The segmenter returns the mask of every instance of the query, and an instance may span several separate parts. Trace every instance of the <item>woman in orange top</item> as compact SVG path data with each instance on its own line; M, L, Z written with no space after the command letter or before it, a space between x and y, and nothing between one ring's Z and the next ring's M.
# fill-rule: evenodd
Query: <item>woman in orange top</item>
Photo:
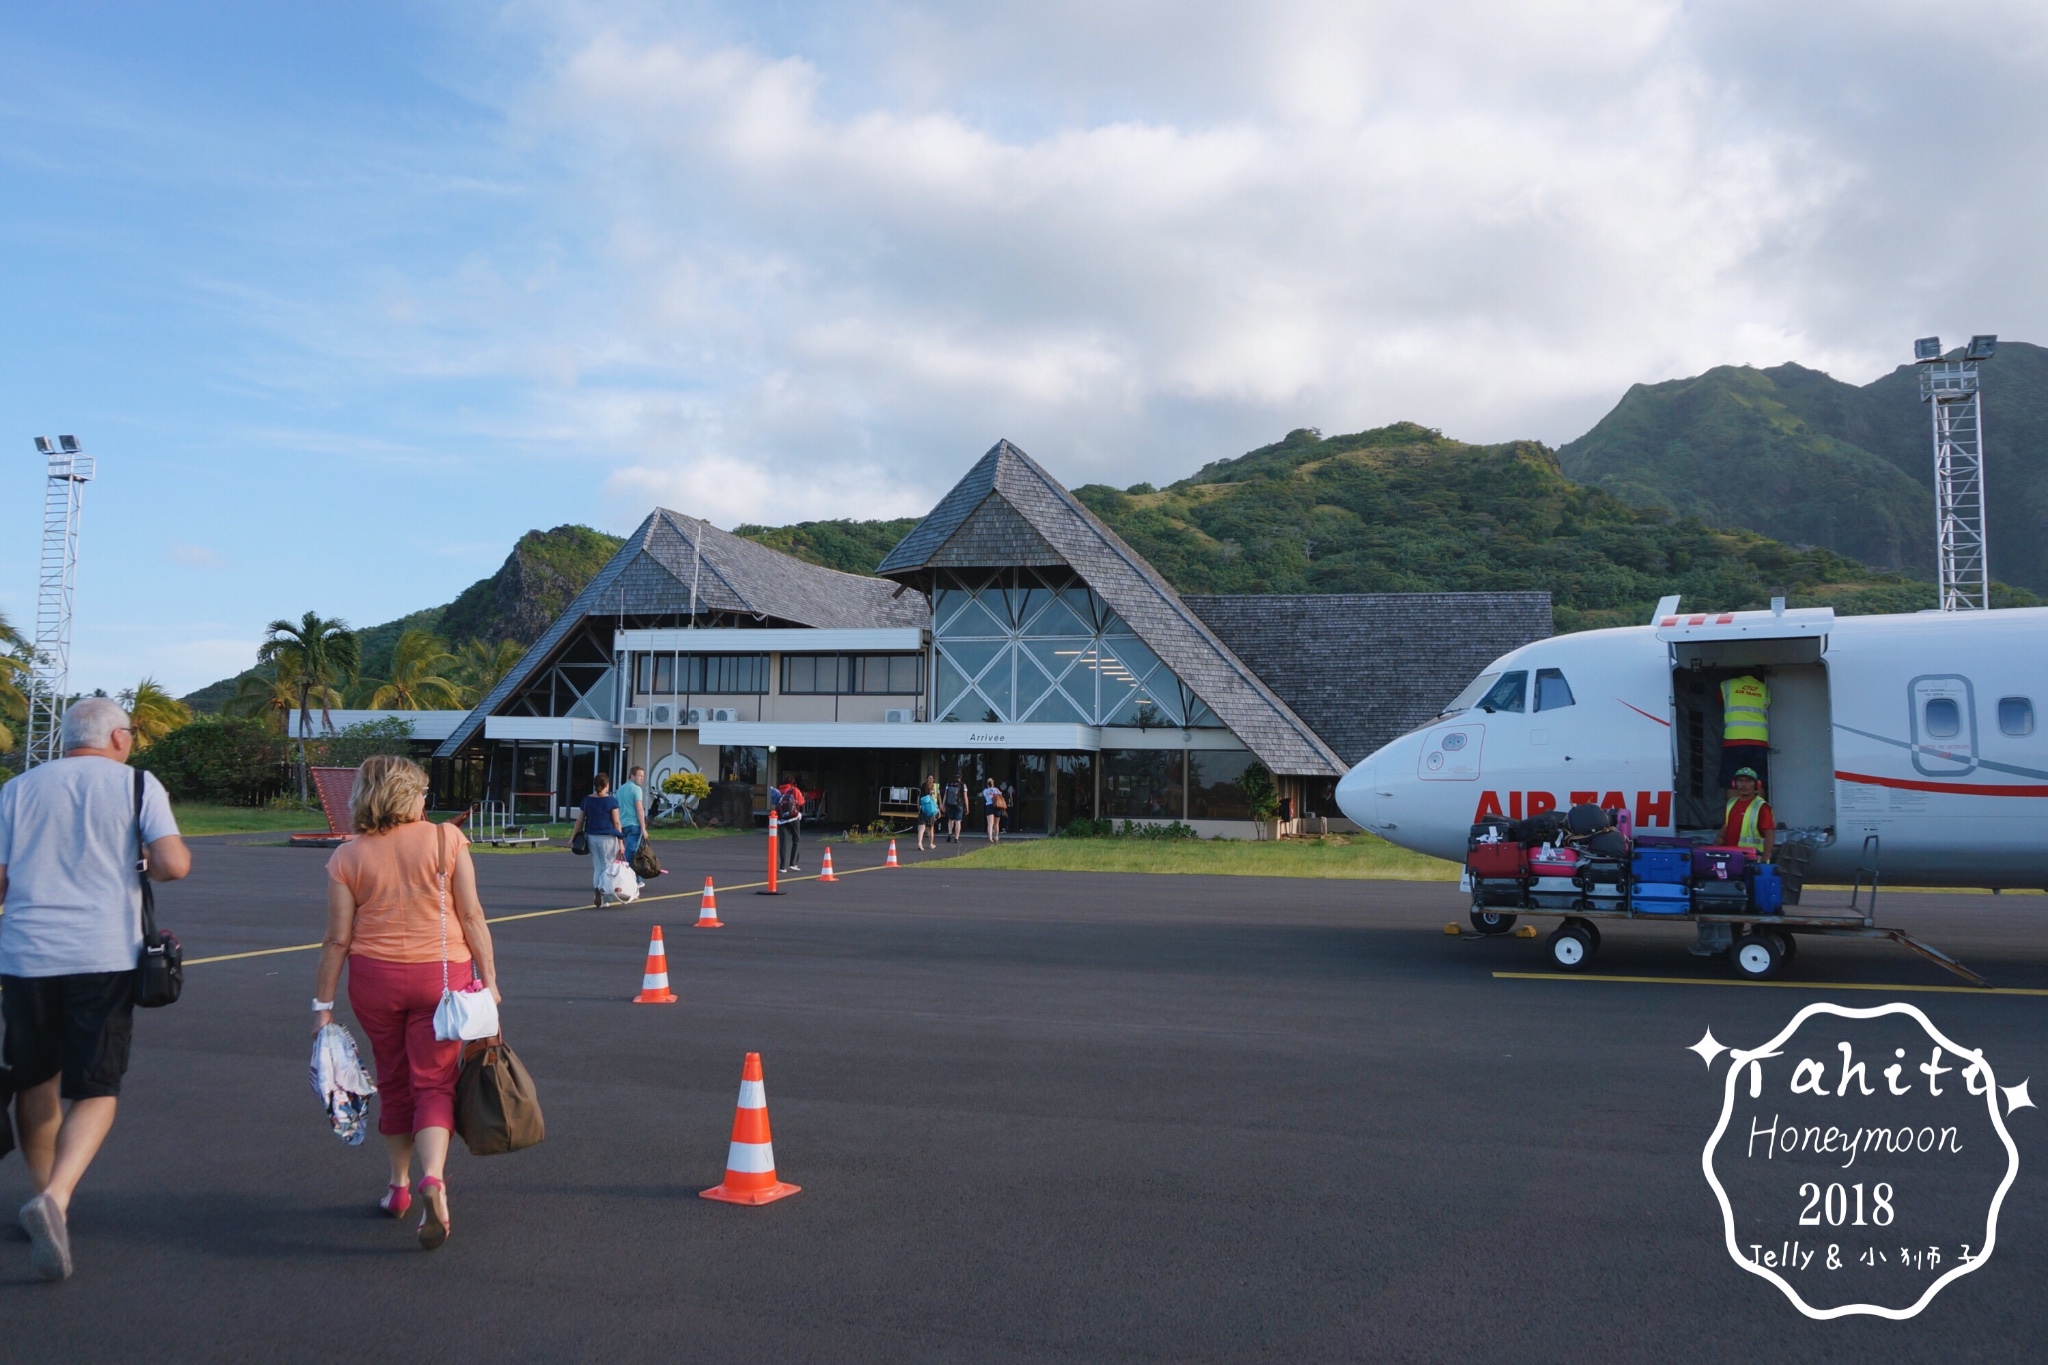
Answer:
M416 1145L422 1166L420 1245L431 1251L446 1242L450 1226L444 1171L454 1120L454 1091L462 1044L437 1040L433 1020L445 981L458 990L477 978L499 1000L491 938L477 893L473 863L461 830L424 820L428 774L409 759L379 754L358 769L350 801L354 837L335 850L328 863L328 927L316 978L314 1029L329 1024L344 958L349 965L348 1000L373 1050L380 1099L379 1130L386 1138L392 1179L379 1207L398 1219L411 1207L410 1170ZM448 876L445 913L440 890L442 874Z

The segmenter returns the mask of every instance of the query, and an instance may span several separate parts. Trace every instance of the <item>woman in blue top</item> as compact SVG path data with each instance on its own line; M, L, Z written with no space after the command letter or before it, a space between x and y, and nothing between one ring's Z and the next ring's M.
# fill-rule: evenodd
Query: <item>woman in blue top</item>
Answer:
M592 867L594 908L602 908L605 902L605 875L610 863L619 860L623 839L619 802L610 792L611 783L608 775L601 773L596 776L593 793L582 801L575 817L575 831L586 833Z

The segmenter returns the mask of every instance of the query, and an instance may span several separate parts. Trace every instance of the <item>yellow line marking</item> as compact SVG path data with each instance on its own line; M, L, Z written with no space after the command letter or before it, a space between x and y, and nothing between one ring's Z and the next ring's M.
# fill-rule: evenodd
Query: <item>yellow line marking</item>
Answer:
M188 967L274 955L319 950L324 946L322 942L316 942L198 958L187 958L183 964ZM593 911L596 907L589 905L573 906L485 918L487 924L497 924L573 913ZM687 892L666 893L658 896L642 896L630 905L702 896L700 889ZM842 872L835 870L835 880L860 873L886 870L886 864L869 867L848 869ZM730 885L722 890L728 892L746 891L765 887L769 884L764 880L752 883ZM806 874L801 876L777 878L779 882L815 881L819 874Z
M1931 993L1955 993L1979 996L2048 996L2048 989L1848 983L1818 983L1783 981L1756 981L1612 975L1578 975L1544 972L1497 972L1491 974L1497 979L1560 981L1595 981L1630 984L1648 984L1799 989L1818 992L1835 991L1879 991Z

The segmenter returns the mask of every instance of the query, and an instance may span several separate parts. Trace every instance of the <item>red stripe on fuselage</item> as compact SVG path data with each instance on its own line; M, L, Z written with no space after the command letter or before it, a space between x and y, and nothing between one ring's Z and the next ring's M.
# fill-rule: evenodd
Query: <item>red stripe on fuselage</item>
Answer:
M1937 793L1997 797L2048 797L2048 784L2025 786L1932 782L1921 780L1893 778L1837 770L1834 775L1839 780L1881 787Z
M1671 722L1634 706L1624 700L1617 697L1616 700L1629 709L1659 724L1669 727Z

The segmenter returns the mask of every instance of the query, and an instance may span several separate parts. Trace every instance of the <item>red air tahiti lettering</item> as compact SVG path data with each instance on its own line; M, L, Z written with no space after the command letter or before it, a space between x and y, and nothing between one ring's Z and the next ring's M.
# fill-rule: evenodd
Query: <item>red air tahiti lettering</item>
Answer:
M1515 820L1555 811L1560 805L1559 796L1548 791L1511 791L1504 794L1494 791L1483 791L1478 801L1472 823L1504 816ZM1673 792L1637 791L1634 806L1634 825L1639 828L1670 826ZM1623 792L1611 791L1598 796L1597 803L1605 809L1623 809L1629 805ZM1594 803L1596 795L1590 791L1570 792L1568 804Z

